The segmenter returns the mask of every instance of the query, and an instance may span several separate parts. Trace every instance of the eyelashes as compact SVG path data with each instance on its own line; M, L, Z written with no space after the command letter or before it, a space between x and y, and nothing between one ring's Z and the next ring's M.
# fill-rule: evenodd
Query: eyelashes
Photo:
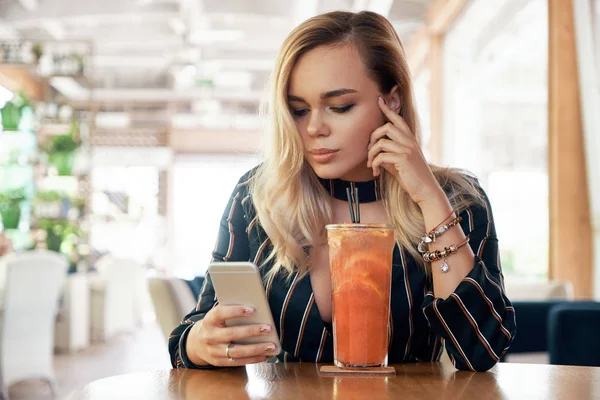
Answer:
M329 109L333 112L338 114L342 114L350 111L355 105L356 104L349 104L349 105L341 107L330 107ZM300 117L304 116L309 112L309 108L304 108L300 109L292 109L291 112L295 117Z
M333 112L343 114L341 113L345 113L351 110L354 106L354 104L351 104L346 106L340 107L332 107L330 108Z
M296 117L301 117L307 114L308 113L308 109L297 109L295 110L291 110L293 116L294 115Z

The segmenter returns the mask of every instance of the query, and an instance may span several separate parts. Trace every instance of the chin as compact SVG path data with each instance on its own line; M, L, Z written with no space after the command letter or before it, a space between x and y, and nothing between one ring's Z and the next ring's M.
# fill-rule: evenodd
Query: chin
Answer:
M355 163L341 162L335 160L339 162L319 163L307 161L310 166L318 177L322 179L339 179L351 181L364 181L373 179L372 170L366 167L367 160L366 158Z
M313 166L313 169L318 178L325 179L336 179L340 177L340 174L338 173L334 170L330 168L314 168Z
M316 164L308 163L318 177L322 179L336 179L344 175L345 169L335 165L335 163L327 164Z

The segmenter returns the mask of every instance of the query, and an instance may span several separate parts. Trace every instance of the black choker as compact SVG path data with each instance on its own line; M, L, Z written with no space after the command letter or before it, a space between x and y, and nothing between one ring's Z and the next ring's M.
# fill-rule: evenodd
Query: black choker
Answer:
M339 179L320 179L323 186L335 199L347 201L347 194L346 189L351 188L353 194L354 192L354 188L358 188L360 203L365 203L374 202L382 199L380 184L380 180L379 179L363 182L352 182Z

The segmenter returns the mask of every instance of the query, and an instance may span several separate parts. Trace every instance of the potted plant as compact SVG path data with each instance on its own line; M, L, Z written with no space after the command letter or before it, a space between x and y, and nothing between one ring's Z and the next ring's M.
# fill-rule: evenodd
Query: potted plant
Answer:
M53 219L60 218L62 210L62 196L60 192L56 191L46 191L42 192L37 192L34 203L35 205L35 214L37 218L48 218Z
M46 232L46 246L48 250L65 253L65 246L71 246L74 240L80 236L80 232L77 225L66 220L40 220L38 224L41 229Z
M26 199L25 190L22 188L1 192L0 193L0 214L2 218L2 223L5 229L17 229L19 224L21 213L20 204Z
M35 65L39 65L40 60L44 53L44 48L42 43L38 42L37 42L32 46L31 50L34 60Z
M48 155L49 164L56 168L58 175L63 176L71 175L75 158L76 152L80 145L79 139L77 133L77 124L74 122L71 127L71 131L67 134L52 136L43 147L43 149Z
M73 57L77 66L76 74L80 75L84 75L85 69L85 56L82 54L77 53L73 55Z
M28 97L23 91L14 95L12 99L4 105L0 112L2 119L2 126L4 130L18 130L22 117L24 108L32 108L32 105Z

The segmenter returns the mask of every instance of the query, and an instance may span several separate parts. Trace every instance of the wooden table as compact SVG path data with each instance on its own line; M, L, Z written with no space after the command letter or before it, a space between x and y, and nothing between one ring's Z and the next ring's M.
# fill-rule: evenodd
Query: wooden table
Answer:
M328 399L366 399L370 400L387 399L451 399L572 399L577 400L600 399L600 368L521 364L499 364L490 371L477 373L461 371L456 371L453 367L437 363L409 364L394 365L397 375L378 376L322 375L317 365L308 363L260 364L239 368L212 370L170 370L122 375L95 381L71 396L68 400L143 399L186 399L307 399L311 400Z

